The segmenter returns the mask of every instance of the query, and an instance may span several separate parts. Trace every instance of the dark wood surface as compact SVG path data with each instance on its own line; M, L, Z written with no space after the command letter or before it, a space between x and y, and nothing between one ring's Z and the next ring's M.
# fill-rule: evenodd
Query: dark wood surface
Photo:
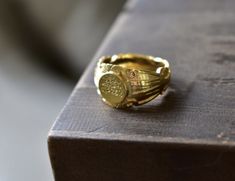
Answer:
M113 26L93 60L81 79L61 113L58 117L49 134L49 150L53 169L56 180L100 180L104 181L109 180L181 180L235 180L235 71L235 0L196 0L132 0L127 4ZM165 95L143 106L125 110L112 109L101 102L100 98L97 94L93 79L94 67L98 57L102 55L109 55L125 52L133 52L163 57L170 61L172 72L172 78L169 90Z

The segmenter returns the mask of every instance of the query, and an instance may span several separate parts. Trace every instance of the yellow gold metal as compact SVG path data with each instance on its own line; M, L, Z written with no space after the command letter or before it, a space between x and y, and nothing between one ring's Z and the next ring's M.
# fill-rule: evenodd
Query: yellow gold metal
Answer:
M116 108L123 108L127 107L140 105L148 102L164 92L167 88L170 80L171 73L168 61L160 58L145 55L126 53L128 54L121 54L110 56L104 56L99 59L97 66L95 70L95 74L94 79L98 94L101 96L103 101L109 105Z

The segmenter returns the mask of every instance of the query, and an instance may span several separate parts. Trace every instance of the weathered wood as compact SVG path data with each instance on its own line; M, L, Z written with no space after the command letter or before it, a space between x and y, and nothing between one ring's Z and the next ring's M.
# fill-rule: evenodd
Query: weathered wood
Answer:
M84 181L97 180L138 180L142 181L159 180L167 181L172 180L214 180L235 180L235 94L235 26L234 22L235 16L235 1L231 0L220 1L220 0L199 1L189 0L137 0L129 2L117 20L91 64L81 79L63 110L56 121L49 134L49 151L56 181L80 180ZM102 55L110 55L121 52L134 52L159 56L169 60L172 70L172 80L167 94L143 106L125 110L119 110L113 109L102 103L96 91L93 81L93 70L98 57Z

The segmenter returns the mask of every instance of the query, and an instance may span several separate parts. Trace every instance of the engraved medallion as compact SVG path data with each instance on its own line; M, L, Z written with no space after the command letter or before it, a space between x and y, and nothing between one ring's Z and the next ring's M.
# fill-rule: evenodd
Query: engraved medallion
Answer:
M106 101L109 103L114 106L122 102L125 97L126 97L127 91L123 82L117 75L110 73L104 75L100 78L99 85L99 89L101 94L105 101Z

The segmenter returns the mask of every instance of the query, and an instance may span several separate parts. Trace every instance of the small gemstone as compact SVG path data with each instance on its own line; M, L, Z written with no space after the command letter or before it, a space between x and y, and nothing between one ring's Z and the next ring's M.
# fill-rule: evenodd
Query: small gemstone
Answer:
M135 70L129 70L127 74L128 74L128 77L132 79L136 77L137 75L137 71Z

